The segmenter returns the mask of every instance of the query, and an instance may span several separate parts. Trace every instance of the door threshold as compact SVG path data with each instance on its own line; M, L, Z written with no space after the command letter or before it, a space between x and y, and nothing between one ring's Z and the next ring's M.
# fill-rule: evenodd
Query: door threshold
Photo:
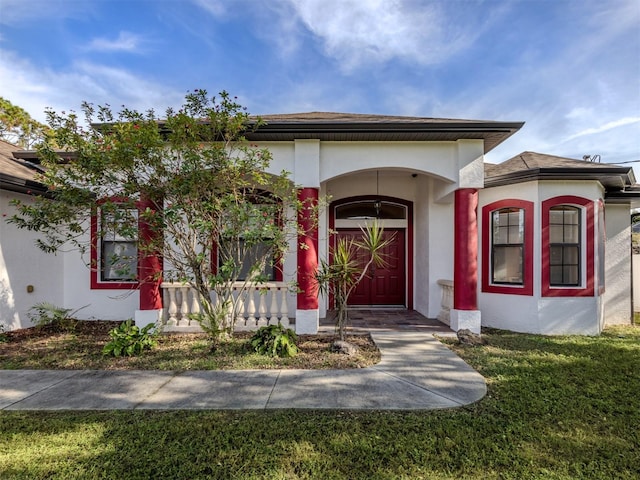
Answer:
M354 310L408 310L407 307L398 305L359 305L355 306L350 306L346 309L349 311Z

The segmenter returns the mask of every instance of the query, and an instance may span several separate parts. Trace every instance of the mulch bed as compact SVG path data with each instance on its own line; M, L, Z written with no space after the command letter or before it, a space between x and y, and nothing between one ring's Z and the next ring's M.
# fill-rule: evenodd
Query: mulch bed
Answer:
M235 332L232 344L213 347L205 334L191 333L168 333L160 335L157 347L137 357L104 357L101 353L103 346L110 340L108 332L122 322L93 320L77 322L72 331L66 331L54 325L28 328L5 332L5 341L0 343L0 369L34 368L39 369L146 369L179 370L258 368L262 369L283 368L328 369L361 368L373 365L380 361L380 353L369 335L348 335L346 340L358 347L358 353L353 356L331 352L331 345L338 336L331 334L299 335L296 342L300 353L294 358L273 358L263 357L257 360L247 344L254 332ZM254 357L247 364L243 357Z

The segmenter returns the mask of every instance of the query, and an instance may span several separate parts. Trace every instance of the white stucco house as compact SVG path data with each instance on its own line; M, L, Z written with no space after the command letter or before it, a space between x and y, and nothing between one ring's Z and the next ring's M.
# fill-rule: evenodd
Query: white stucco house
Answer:
M544 334L597 334L608 324L631 324L632 312L630 208L640 201L632 168L526 152L497 165L486 164L484 155L516 133L524 123L347 114L316 112L262 116L267 123L248 135L248 140L273 152L272 173L289 170L303 200L331 199L315 232L293 241L291 251L266 288L268 295L251 295L237 324L240 328L274 322L293 322L298 333L314 333L330 307L328 298L318 298L306 282L320 258L326 258L337 235L355 235L365 219L378 218L394 239L387 252L393 261L359 286L349 302L355 307L404 308L450 324L452 329L489 327ZM172 331L193 329L186 315L199 307L187 287L166 283L144 284L113 278L99 268L90 271L76 252L46 255L33 246L34 236L2 221L0 225L0 319L10 328L29 326L28 308L43 300L71 309L89 305L78 314L84 318L109 319L135 318L137 322L159 321ZM39 186L32 181L37 164L36 154L1 145L0 214L11 216L10 199L37 193ZM100 264L104 242L95 241L90 255ZM285 285L295 279L301 288L297 294L290 294ZM98 225L94 237L101 238ZM309 248L296 248L302 242Z

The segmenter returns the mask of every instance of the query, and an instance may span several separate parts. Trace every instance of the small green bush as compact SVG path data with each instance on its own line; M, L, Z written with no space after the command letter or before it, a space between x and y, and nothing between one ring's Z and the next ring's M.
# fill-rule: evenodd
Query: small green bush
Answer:
M0 323L0 343L4 343L9 341L9 337L7 336L5 332L6 328L5 325Z
M70 332L75 330L77 322L73 317L77 312L86 307L86 306L76 309L71 309L63 308L47 302L39 302L29 309L28 315L32 322L39 328L49 325L59 328L64 331Z
M251 345L255 351L263 355L267 355L273 357L292 357L296 356L298 352L298 348L295 342L297 338L295 332L291 329L286 329L282 325L278 324L261 327L254 335L251 339Z
M141 329L131 322L133 320L127 320L109 332L111 339L103 348L103 355L112 355L116 357L123 356L132 356L141 354L146 349L151 349L157 345L157 340L158 332L155 328L155 324L151 323Z

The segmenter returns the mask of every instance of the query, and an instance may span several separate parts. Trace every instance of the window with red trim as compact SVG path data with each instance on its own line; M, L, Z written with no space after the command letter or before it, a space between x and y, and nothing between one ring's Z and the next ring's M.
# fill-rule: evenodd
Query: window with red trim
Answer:
M136 288L138 284L137 278L138 274L138 208L128 203L110 200L99 204L91 220L91 289L123 289Z
M482 277L482 292L523 295L533 295L533 202L512 199L498 201L483 207L482 212L483 236Z
M549 214L549 282L551 286L578 286L581 281L581 209L573 206L564 205L550 207Z
M585 198L573 196L561 196L545 200L542 204L542 296L592 296L594 292L594 202Z

